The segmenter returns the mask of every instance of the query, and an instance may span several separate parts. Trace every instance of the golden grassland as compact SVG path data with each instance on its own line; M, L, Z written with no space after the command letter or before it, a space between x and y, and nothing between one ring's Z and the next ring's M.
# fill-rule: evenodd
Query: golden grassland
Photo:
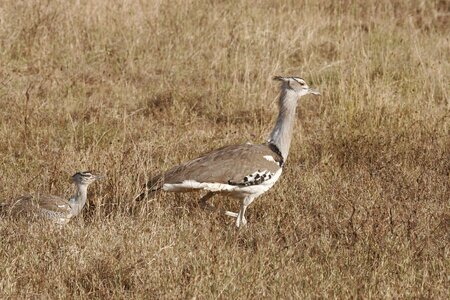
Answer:
M21 1L5 0L0 3L0 199L7 202L21 194L42 192L69 196L73 188L68 179L75 171L95 169L109 178L92 186L89 192L89 204L82 216L61 230L44 222L32 223L5 217L0 220L0 298L286 298L450 298L450 139L449 64L450 8L447 1L275 1L105 1ZM282 177L272 190L256 200L248 210L248 227L237 230L233 219L204 211L197 205L198 194L164 194L136 205L132 200L145 180L157 172L216 147L234 143L265 141L276 116L277 84L271 81L272 75L300 75L324 94L321 98L304 97L299 104L294 143ZM220 207L237 210L239 202L218 196L213 202Z

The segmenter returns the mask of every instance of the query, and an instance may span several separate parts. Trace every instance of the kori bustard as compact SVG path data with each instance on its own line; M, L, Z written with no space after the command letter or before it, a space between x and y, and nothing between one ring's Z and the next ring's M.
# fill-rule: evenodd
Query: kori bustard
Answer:
M63 225L70 221L74 217L80 213L85 205L87 198L87 189L89 185L95 181L104 177L105 176L92 174L91 172L78 172L71 177L76 187L76 192L68 201L65 199L57 196L49 195L28 195L22 196L12 201L12 203L4 203L0 206L2 213L6 213L15 216L25 216L31 218L39 217L40 218L48 219L58 224Z
M246 209L256 198L271 188L280 177L284 165L287 159L291 142L297 104L300 97L308 94L321 95L318 91L310 88L303 78L296 77L276 77L272 78L281 82L281 89L279 99L279 113L274 127L266 143L260 144L252 144L232 145L221 148L205 154L195 159L177 166L153 178L146 184L145 191L135 198L140 200L146 197L149 193L153 193L159 190L175 192L185 192L195 190L206 190L207 194L200 199L201 206L207 205L207 200L216 194L222 193L242 200L240 211L237 213L226 211L226 215L236 217L236 226L239 227L247 223L245 216Z

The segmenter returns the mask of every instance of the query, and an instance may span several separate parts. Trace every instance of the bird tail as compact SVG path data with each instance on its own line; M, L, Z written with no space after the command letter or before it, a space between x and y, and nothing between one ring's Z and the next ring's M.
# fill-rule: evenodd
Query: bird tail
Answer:
M134 201L141 201L148 197L148 196L152 196L157 191L150 190L146 188L144 191L134 198Z
M148 196L152 196L162 188L163 183L163 179L162 175L158 175L150 180L144 187L144 191L134 198L134 201L141 201L148 197Z

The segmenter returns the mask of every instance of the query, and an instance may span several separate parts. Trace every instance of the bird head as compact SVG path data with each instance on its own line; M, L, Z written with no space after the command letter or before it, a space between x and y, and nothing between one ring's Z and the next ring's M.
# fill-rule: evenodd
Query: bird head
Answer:
M276 76L272 79L282 82L282 88L286 90L293 91L300 97L308 94L319 95L320 95L320 92L308 86L308 85L305 81L305 80L299 77L288 77Z
M92 183L97 180L104 178L106 176L94 174L89 171L85 171L83 172L79 172L75 173L72 177L72 179L75 184L82 185L88 185Z

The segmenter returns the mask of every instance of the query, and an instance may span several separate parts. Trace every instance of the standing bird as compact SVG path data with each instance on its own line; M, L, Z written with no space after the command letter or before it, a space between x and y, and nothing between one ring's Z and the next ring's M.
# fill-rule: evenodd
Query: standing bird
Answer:
M87 189L89 185L95 181L104 177L101 175L95 175L90 172L78 172L72 176L72 180L76 187L76 192L68 201L60 197L51 195L38 195L34 196L28 195L22 196L14 200L13 203L3 203L0 207L2 211L14 216L19 216L24 215L31 218L38 217L51 220L58 224L63 225L67 223L81 212L87 200Z
M236 217L236 226L239 227L246 224L245 212L248 206L259 196L271 188L279 178L288 155L291 142L297 104L299 98L308 94L320 95L319 92L309 87L303 79L298 77L277 77L272 78L281 82L281 90L279 98L279 113L274 127L267 142L262 144L253 144L231 145L212 151L192 160L177 166L153 178L146 184L145 191L134 200L141 200L149 194L161 190L175 192L186 192L196 190L207 190L207 194L200 199L200 205L205 206L209 198L216 194L225 194L242 200L240 211L237 213L226 211L226 215Z

